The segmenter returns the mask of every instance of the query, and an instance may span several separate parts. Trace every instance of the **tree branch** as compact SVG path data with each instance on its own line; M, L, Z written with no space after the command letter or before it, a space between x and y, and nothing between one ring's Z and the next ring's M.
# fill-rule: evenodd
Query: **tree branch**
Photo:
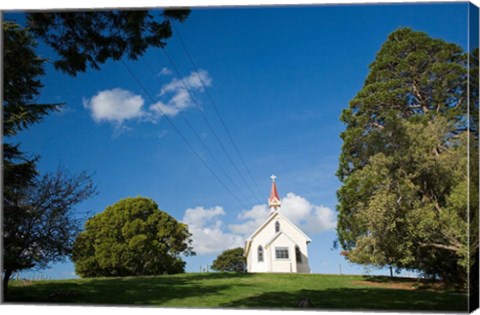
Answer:
M373 127L375 127L382 130L385 128L384 126L376 122L372 122L369 124Z
M419 245L422 247L431 247L448 250L451 251L458 252L460 249L460 247L452 245L447 245L436 243L421 243L420 241Z

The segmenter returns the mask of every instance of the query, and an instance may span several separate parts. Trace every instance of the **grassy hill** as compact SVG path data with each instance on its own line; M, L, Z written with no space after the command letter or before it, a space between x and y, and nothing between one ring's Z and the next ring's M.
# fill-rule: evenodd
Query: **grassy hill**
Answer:
M300 300L309 299L313 309L350 310L415 310L438 311L467 311L467 294L445 290L437 283L417 282L411 279L378 277L326 275L268 274L198 273L187 274L147 277L108 278L39 281L29 282L13 280L4 302L63 304L106 305L151 305L164 307L209 308L293 309L297 308Z

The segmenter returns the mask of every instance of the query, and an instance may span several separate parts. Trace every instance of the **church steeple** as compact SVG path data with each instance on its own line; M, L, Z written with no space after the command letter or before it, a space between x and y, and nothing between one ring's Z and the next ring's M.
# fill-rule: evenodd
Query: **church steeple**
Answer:
M271 213L273 213L278 210L278 209L281 205L280 199L278 193L275 180L277 177L274 175L273 174L270 178L272 179L272 183L271 194L269 200L268 199L270 210L271 208Z

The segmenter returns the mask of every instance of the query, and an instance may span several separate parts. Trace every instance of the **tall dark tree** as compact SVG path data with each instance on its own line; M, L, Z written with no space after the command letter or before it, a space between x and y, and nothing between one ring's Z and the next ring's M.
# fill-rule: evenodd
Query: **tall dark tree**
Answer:
M370 67L370 71L363 87L342 113L341 120L348 126L341 135L343 143L337 175L343 184L338 191L338 235L341 246L348 251L347 259L357 263L415 269L433 277L440 277L455 284L464 285L469 268L468 247L467 161L467 100L467 56L460 47L407 28L401 28L389 35Z
M246 272L246 259L243 255L244 249L240 247L239 248L229 249L222 252L214 261L212 265L212 269L217 271L238 272Z
M187 225L179 222L165 212L158 209L158 205L151 199L138 197L124 199L111 206L107 207L104 212L97 214L86 222L84 231L79 234L75 242L72 259L75 264L76 273L82 277L111 276L138 276L184 273L185 262L181 259L181 255L194 255L189 232Z
M42 85L39 78L44 74L43 66L44 60L38 57L34 51L36 44L31 35L15 23L6 22L2 24L4 55L3 116L3 133L4 137L3 148L3 163L2 167L3 175L3 231L11 228L5 224L8 217L21 220L21 215L16 212L15 208L19 201L18 197L26 187L30 186L37 176L36 163L38 157L34 156L29 157L20 150L19 145L11 142L11 138L20 131L39 121L50 112L59 109L57 104L37 104L35 101L38 96ZM4 263L4 290L11 274L14 270L7 270ZM7 248L8 242L4 235L4 244L3 255L5 259L9 254Z
M123 11L125 10L57 12L32 13L28 14L28 24L31 32L46 42L58 54L54 63L55 67L73 76L80 72L85 72L88 66L98 70L101 64L109 60L120 60L125 54L130 59L135 60L145 52L148 47L164 47L168 38L172 35L171 20L185 21L191 11L184 9L170 10L164 10L157 18L148 10Z
M59 109L60 104L37 104L36 100L42 87L40 78L44 73L43 65L45 60L38 57L35 53L36 42L28 32L15 23L5 22L3 26L4 48L3 52L4 58L3 113L3 134L6 139L3 145L4 158L3 173L7 186L3 194L8 197L10 190L24 185L32 180L36 173L35 166L36 157L27 157L20 150L18 144L12 143L10 139L21 131L38 122L46 115L51 112Z

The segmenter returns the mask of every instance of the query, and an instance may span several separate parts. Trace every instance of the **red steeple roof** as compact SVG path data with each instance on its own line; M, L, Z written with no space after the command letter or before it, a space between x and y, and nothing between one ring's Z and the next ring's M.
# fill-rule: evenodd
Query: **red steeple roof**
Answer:
M274 209L271 210L275 210L280 207L281 203L280 204L280 199L278 193L275 180L277 176L273 175L271 177L272 181L271 196L270 194L269 203L269 207Z

